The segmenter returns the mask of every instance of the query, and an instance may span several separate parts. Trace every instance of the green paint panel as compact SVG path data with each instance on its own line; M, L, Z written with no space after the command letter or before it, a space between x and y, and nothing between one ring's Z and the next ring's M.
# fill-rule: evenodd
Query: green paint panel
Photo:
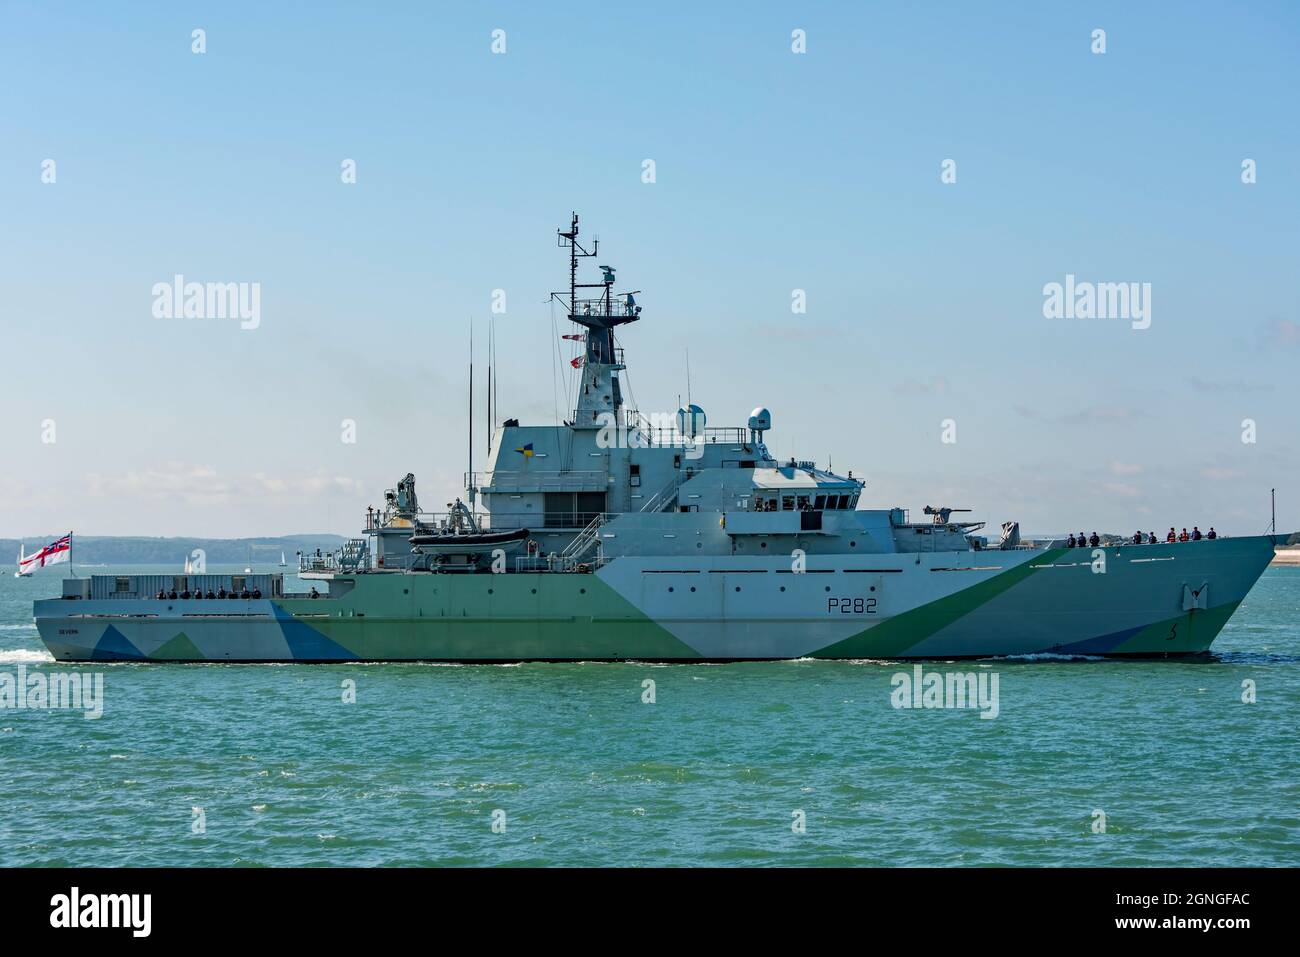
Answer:
M284 600L280 606L303 622L364 660L399 659L500 660L560 659L700 659L700 654L653 621L595 575L510 574L501 575L358 576L355 587L337 600Z
M1239 605L1240 600L1211 608L1187 613L1149 625L1110 651L1109 654L1186 654L1206 651Z
M1061 548L1047 551L991 578L948 596L915 608L813 653L814 658L865 658L898 656L1017 584L1032 574L1034 565L1053 562L1067 550Z
M205 657L193 643L184 632L180 632L149 655L150 660L165 661L188 661L205 660Z

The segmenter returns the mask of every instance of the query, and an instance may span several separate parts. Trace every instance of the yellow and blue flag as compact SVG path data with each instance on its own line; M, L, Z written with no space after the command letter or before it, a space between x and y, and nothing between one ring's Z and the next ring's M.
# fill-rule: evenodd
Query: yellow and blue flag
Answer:
M528 443L523 446L516 448L515 451L522 454L526 458L530 458L534 456L534 450L533 443Z

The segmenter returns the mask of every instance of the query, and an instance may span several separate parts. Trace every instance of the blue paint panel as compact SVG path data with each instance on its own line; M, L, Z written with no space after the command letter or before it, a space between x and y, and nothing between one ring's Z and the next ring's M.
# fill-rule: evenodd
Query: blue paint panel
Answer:
M272 602L272 608L294 660L320 661L343 660L358 660L356 655L283 610L280 606Z
M147 660L146 656L137 649L124 635L113 626L109 624L92 652L92 660L106 661L137 660Z
M1098 655L1107 654L1148 626L1142 625L1136 627L1105 635L1074 642L1050 649L1046 649L1043 653L1069 654L1094 654Z

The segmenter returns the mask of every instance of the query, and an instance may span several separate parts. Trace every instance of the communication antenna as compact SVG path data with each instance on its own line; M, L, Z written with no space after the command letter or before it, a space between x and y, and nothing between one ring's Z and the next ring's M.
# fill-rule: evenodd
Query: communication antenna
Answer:
M466 477L466 487L472 506L475 500L473 489L473 472L474 456L473 447L474 407L473 387L474 371L474 354L473 321L472 316L469 321L470 341L469 368L468 409L469 416L468 429L468 469Z
M689 406L691 402L691 381L689 355L689 347L687 347L685 351L686 355L686 367L687 389L687 405Z
M493 410L494 398L494 317L489 315L488 344L488 373L486 402L487 404L486 441L487 457L491 457L494 424Z

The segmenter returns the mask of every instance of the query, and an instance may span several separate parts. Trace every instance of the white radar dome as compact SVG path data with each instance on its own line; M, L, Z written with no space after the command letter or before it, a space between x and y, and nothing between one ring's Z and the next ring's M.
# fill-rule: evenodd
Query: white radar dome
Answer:
M766 407L758 407L752 411L748 421L748 428L755 431L764 432L771 429L771 413Z

